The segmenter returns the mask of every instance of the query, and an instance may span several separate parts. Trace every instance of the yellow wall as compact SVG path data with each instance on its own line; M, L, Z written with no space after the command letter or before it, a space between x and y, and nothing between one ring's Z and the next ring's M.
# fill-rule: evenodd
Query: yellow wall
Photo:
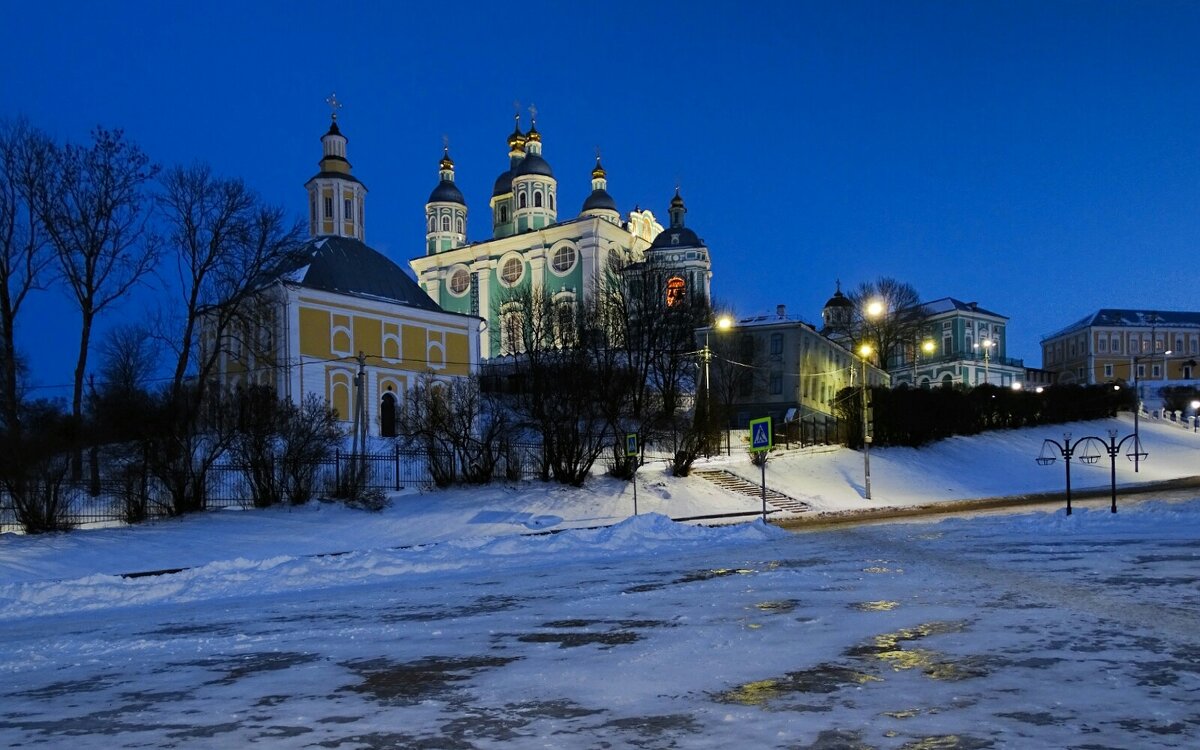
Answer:
M329 360L332 355L330 349L330 315L327 311L304 307L300 307L299 312L300 338L300 354Z

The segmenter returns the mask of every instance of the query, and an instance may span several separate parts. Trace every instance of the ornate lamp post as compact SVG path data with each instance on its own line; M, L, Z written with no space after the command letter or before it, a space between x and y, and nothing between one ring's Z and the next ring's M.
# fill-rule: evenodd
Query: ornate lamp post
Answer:
M1099 449L1103 448L1110 458L1111 470L1111 513L1117 513L1116 498L1116 459L1126 441L1133 440L1126 454L1130 460L1135 461L1148 455L1141 450L1136 434L1128 435L1118 441L1118 430L1107 430L1108 442L1096 436L1084 436L1072 443L1070 433L1064 433L1063 443L1050 439L1044 439L1041 453L1035 460L1040 465L1052 465L1056 459L1054 455L1055 449L1064 458L1066 473L1066 515L1072 515L1072 507L1070 462L1077 452L1081 452L1078 457L1083 463L1094 464L1101 458Z
M1189 405L1193 411L1193 431L1195 432L1200 431L1200 400L1192 400Z

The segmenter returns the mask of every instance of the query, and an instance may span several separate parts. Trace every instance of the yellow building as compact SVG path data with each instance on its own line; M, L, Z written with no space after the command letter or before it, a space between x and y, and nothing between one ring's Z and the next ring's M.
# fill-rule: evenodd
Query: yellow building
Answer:
M268 384L297 404L311 392L325 399L346 423L352 421L357 373L364 373L365 416L370 435L395 435L395 417L405 391L426 373L439 378L466 377L478 368L481 317L444 311L401 267L363 242L365 186L351 174L346 155L346 137L341 133L334 115L329 131L322 137L323 153L319 173L308 181L311 239L298 248L289 262L274 270L259 292L261 333L231 337L219 363L220 381L229 388L251 383Z

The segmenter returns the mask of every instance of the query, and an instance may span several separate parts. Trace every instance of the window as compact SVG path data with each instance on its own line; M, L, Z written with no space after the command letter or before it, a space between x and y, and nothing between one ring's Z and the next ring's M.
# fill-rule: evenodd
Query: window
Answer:
M1121 340L1119 336L1113 336L1111 341L1112 345L1111 351L1118 354L1121 350Z
M517 284L523 275L524 267L522 262L519 258L511 257L504 262L501 272L501 282L507 286L511 287Z
M333 214L333 201L332 197L326 196L324 200L325 218L332 218Z
M466 293L470 285L470 273L464 268L459 268L453 272L450 278L449 287L452 294L456 296L461 296Z
M520 208L527 208L527 196L523 191L519 196L518 200Z
M1151 378L1159 378L1161 375L1161 369L1159 364L1153 364L1151 371Z
M534 193L534 207L541 208L543 203L542 194L539 190Z
M1106 336L1102 336L1097 340L1098 348L1098 352L1107 352L1108 346L1108 340Z
M566 245L556 250L553 255L551 263L553 271L559 274L564 274L571 270L575 265L576 259L576 252L574 246Z
M553 193L548 193L548 205L549 209L554 210L554 197Z
M1104 377L1109 378L1113 377L1113 364L1104 364Z
M686 282L680 277L672 277L667 281L666 288L666 303L669 308L680 302L684 299L686 291Z
M778 395L782 394L782 372L778 371L774 371L770 373L769 386L769 393L772 395Z
M1141 364L1138 364L1136 370L1136 376L1139 378L1145 378L1145 365Z
M348 221L353 221L354 215L351 199L346 198L348 199L344 199L344 208L343 217Z
M499 223L508 223L508 213L506 205L501 205L499 209Z
M388 392L384 393L381 400L380 409L380 435L383 437L396 437L396 398L395 394L391 392L391 386L388 386Z
M952 352L953 346L952 337L949 335L944 335L942 342L942 356L949 356Z
M428 231L431 233L435 231L436 223L434 217L430 216L428 224Z
M1184 351L1184 340L1182 335L1176 335L1175 339L1174 348L1174 352L1180 352Z
M512 308L501 312L500 340L500 352L502 356L524 352L524 317L519 308Z
M450 231L450 217L443 216L441 220L441 229L444 233Z
M782 355L783 351L783 333L772 333L770 339L770 355Z
M458 234L464 234L464 222L460 217L456 222L456 230Z
M314 194L310 202L310 221L315 222L317 218L316 196Z

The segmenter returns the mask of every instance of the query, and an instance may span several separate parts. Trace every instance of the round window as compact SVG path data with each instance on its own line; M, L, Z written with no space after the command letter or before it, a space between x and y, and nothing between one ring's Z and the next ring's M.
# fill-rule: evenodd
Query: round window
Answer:
M520 259L516 258L509 258L503 265L501 273L501 280L507 285L511 286L516 284L521 278L523 271L523 265Z
M457 296L463 295L469 287L470 283L470 277L469 273L466 269L460 268L451 274L449 285L451 293Z
M574 267L576 260L576 252L574 247L568 245L560 248L555 251L552 260L552 268L556 273L563 274L569 271Z

